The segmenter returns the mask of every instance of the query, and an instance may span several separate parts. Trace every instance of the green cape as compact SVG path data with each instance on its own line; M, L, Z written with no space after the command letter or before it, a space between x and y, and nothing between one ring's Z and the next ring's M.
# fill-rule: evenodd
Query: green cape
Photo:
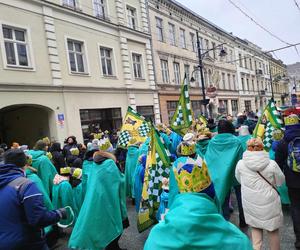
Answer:
M127 217L125 189L124 175L121 173L113 160L108 159L99 165L94 163L93 170L93 174L89 177L89 181L86 195L77 220L69 241L69 247L77 249L103 249L123 232L123 228L122 221Z
M93 166L93 161L84 160L83 162L82 173L82 179L81 177L82 181L81 183L82 187L82 195L84 199L86 193L87 187L88 178L90 174L92 166Z
M62 208L68 206L70 206L73 210L77 211L75 209L73 197L73 192L71 184L67 181L63 181L56 185L53 185L52 194L52 202L56 210L57 209ZM61 220L61 223L64 224L69 224L72 222L71 221L67 219L68 220Z
M207 164L211 178L214 184L215 190L220 204L223 204L226 196L229 192L233 184L237 184L237 181L235 179L235 168L238 161L242 158L243 150L241 143L234 135L226 133L222 134L219 134L212 138L209 143L205 156L205 160Z
M201 140L197 142L196 147L196 154L200 156L202 158L204 158L204 156L207 150L208 145L210 140L208 139L204 139L206 140Z
M32 157L32 167L34 167L38 172L37 174L40 178L49 197L52 190L53 184L53 180L55 176L57 173L56 169L48 157L45 155L46 153L45 151L35 150L30 150L29 153Z
M138 163L139 152L139 148L135 146L129 146L128 149L126 158L125 169L125 174L126 192L126 196L128 197L132 197L134 198L133 194L134 192L134 184L133 186L134 180L134 175L136 167Z
M176 198L169 211L166 215L164 220L155 226L151 231L145 245L144 250L200 250L198 249L209 250L221 249L224 250L250 250L252 247L250 242L246 235L242 233L239 229L229 222L225 220L218 210L214 202L206 194L194 193L184 193L176 196Z
M74 212L76 217L78 217L82 204L84 199L82 187L82 183L79 184L79 185L73 188L73 192L74 208Z
M239 136L237 137L240 141L242 143L243 151L245 152L247 149L247 141L253 137L250 135L246 135L244 136Z

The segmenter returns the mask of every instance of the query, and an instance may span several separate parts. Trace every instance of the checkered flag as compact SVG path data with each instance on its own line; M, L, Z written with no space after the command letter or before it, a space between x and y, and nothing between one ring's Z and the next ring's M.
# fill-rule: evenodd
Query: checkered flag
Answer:
M267 151L269 151L272 145L273 140L272 137L273 132L275 129L269 121L268 120L266 127L264 135L264 137L263 141L264 147Z
M185 74L184 82L181 89L181 93L176 111L173 116L171 120L171 128L178 133L182 135L187 131L184 130L186 130L191 126L193 119L193 114L191 106L191 103L189 95L188 82L186 75Z
M119 136L118 141L118 145L122 146L123 147L127 147L127 145L130 139L131 139L131 135L130 135L129 131L125 130L126 131L122 131Z
M142 137L146 137L149 133L150 132L150 128L147 122L143 122L143 124L139 127L138 131L140 136Z

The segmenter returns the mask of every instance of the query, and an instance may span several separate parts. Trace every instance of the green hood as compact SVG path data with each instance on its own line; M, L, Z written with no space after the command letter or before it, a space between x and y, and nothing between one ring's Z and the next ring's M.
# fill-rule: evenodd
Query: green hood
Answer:
M248 250L252 249L251 243L245 234L244 234L232 224L224 219L211 199L206 194L192 193L184 193L176 196L174 202L171 206L169 212L165 215L165 220L156 225L151 231L145 245L144 250L197 250L201 249L210 250L216 249L229 250Z
M46 152L41 150L30 150L28 153L32 156L32 160L35 160L44 155L46 155Z

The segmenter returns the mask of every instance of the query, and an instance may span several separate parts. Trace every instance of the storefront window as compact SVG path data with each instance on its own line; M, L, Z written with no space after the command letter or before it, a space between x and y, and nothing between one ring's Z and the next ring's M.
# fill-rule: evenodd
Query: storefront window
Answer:
M122 121L121 108L112 108L108 109L81 109L80 112L81 124L84 141L87 142L90 138L90 134L93 133L98 132L100 128L102 131L109 130L107 131L112 131L118 129L120 129L122 125Z
M178 101L167 101L167 104L168 116L170 122L175 112L177 107Z
M153 121L154 123L154 113L153 106L137 106L137 112L146 118L147 121Z
M248 112L252 111L251 106L251 101L245 101L245 111Z

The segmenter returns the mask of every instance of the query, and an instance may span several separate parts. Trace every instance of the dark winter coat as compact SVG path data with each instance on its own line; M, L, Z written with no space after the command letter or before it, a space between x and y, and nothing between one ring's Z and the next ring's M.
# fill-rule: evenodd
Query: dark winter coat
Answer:
M63 155L62 152L61 148L60 143L53 143L50 149L50 151L52 155L52 160L53 164L55 167L58 173L60 173L60 168L62 168L66 166L66 163Z
M43 231L43 227L45 227L56 223L60 220L59 211L48 211L44 205L42 194L34 183L28 179L24 177L24 173L22 169L10 164L0 165L0 209L1 213L0 220L0 249L10 250L11 249L41 249L45 244L45 240Z
M278 144L275 151L275 160L280 167L283 171L285 175L286 179L286 183L288 187L293 188L299 188L300 190L300 173L297 173L289 169L287 165L288 151L288 144L296 137L300 137L300 124L298 124L294 125L286 126L286 129L284 137Z

